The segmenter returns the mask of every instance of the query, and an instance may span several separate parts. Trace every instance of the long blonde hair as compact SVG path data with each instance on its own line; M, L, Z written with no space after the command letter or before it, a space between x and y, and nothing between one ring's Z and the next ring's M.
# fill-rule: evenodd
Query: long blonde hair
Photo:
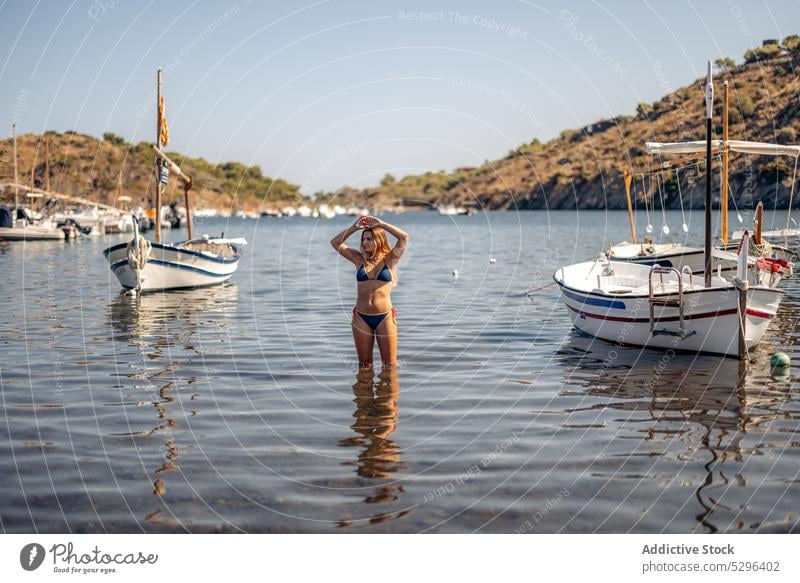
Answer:
M373 236L373 240L375 244L375 256L385 257L391 250L388 239L384 230L378 226L370 229L364 229L361 236L361 250L362 256L364 256L363 245L363 239L366 232L371 232Z

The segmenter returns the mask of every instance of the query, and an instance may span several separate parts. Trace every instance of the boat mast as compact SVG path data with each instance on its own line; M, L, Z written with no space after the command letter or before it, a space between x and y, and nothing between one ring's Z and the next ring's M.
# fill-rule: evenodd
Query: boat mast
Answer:
M156 174L156 181L155 242L160 244L161 240L161 216L162 194L161 176L160 169L162 162L157 157ZM161 103L162 81L162 69L159 67L157 71L157 89L156 112L156 146L160 151L161 145Z
M629 220L633 244L637 244L636 237L635 226L632 207L631 196L630 189L631 191L632 174L627 168L624 172L624 180L626 191L628 212L629 214Z
M34 154L34 158L32 166L31 173L29 192L29 207L32 213L35 209L35 199L31 196L34 192L35 186L34 179L35 181L36 154L38 153L38 147Z
M729 107L729 83L726 79L723 84L724 89L723 96L723 134L722 157L722 178L720 198L721 212L721 245L724 246L728 243L728 213L729 197L728 193L729 165L728 131L729 123L728 115Z
M763 241L762 239L763 217L763 202L759 201L756 209L756 213L754 223L754 233L752 238L753 242L757 245L762 245Z
M191 208L190 203L190 191L192 187L192 180L190 177L184 184L185 206L187 218L187 230L188 236L187 240L191 241L193 237L192 228Z
M15 213L17 208L19 208L18 191L18 178L17 155L16 126L15 122L12 126L13 155L14 179Z
M50 192L50 182L49 159L49 140L47 136L45 138L45 188L47 192Z
M706 186L705 209L705 243L704 247L705 259L705 287L711 287L712 265L711 231L712 219L711 179L712 163L712 137L713 93L712 66L710 61L708 61L706 91L705 89L706 112Z

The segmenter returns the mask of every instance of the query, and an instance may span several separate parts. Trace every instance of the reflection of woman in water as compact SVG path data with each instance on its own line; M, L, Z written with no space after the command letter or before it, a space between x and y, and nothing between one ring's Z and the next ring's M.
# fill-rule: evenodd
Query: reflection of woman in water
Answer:
M355 408L353 415L355 420L351 427L356 435L340 441L339 446L360 448L356 461L352 462L356 467L356 472L361 478L380 479L390 479L394 473L402 469L404 465L400 460L400 449L395 441L390 437L396 429L398 416L399 384L396 368L387 368L379 373L377 382L373 383L373 372L371 368L358 370L353 388ZM403 485L383 484L377 487L372 494L364 498L364 503L384 505L397 501L403 490ZM369 522L374 524L403 517L409 513L408 509L398 510L385 506L380 506L381 510L369 518ZM339 526L349 526L352 520L342 520Z
M391 302L391 290L397 280L396 266L406 248L409 236L405 231L371 216L362 217L331 240L331 245L344 257L357 267L357 302L353 310L352 329L360 367L372 366L374 342L376 338L383 365L387 367L396 365L397 327L394 309ZM345 242L350 235L362 229L360 251L346 247ZM394 247L390 249L385 230L398 239Z
M360 446L364 448L359 455L357 472L361 477L376 478L386 478L399 468L399 449L396 444L389 436L395 431L398 414L399 384L396 369L388 369L380 372L378 382L373 385L373 370L363 369L358 372L353 390L356 409L353 415L355 421L351 427L358 435L340 442L341 446Z

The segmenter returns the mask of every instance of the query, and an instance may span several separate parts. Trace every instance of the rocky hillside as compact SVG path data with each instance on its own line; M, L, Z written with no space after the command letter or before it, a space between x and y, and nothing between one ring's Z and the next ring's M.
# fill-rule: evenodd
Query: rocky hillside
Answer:
M83 196L99 202L114 204L119 195L131 196L133 206L145 206L154 189L154 154L149 143L129 144L115 134L107 134L101 139L73 132L48 132L42 136L29 134L17 136L18 182L46 188L47 159L49 163L49 178L51 191ZM167 152L194 180L195 207L254 210L286 201L302 201L298 187L283 180L266 177L258 166L246 166L237 162L214 165L201 158L187 158L176 152ZM13 178L13 158L10 140L3 142L0 152L0 182L11 182ZM175 178L171 176L166 192L165 201L182 198L183 191Z
M626 167L636 173L652 166L655 160L644 152L644 141L668 141L705 140L704 79L699 79L652 104L639 104L635 114L602 120L580 129L563 131L558 138L545 143L535 140L512 151L505 158L474 168L460 169L451 173L432 173L395 180L392 176L385 176L379 187L362 191L343 190L346 197L365 198L376 205L416 199L430 204L453 203L489 208L558 209L620 209L626 207L622 174ZM800 39L794 34L782 42L749 50L745 55L745 63L737 67L731 58L718 59L715 77L715 137L722 137L723 81L729 80L729 132L732 139L796 144L800 132ZM731 186L739 208L749 208L762 199L768 207L786 207L794 164L793 159L734 155L731 159ZM662 196L668 208L680 208L679 186L686 206L702 207L704 196L704 177L688 171L680 173L680 185L674 173L663 174L662 195L656 194L656 206L660 208ZM647 180L646 189L650 202L658 184ZM640 203L645 195L638 178L635 194ZM800 204L800 196L794 196L794 205Z

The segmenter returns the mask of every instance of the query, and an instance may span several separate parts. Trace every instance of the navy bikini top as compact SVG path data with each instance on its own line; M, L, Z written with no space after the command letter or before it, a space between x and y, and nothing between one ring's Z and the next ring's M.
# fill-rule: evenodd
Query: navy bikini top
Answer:
M382 269L374 279L387 282L392 282L392 276L391 272L384 262ZM371 279L365 269L364 265L362 264L357 271L356 276L357 281L367 281Z

